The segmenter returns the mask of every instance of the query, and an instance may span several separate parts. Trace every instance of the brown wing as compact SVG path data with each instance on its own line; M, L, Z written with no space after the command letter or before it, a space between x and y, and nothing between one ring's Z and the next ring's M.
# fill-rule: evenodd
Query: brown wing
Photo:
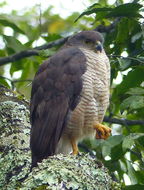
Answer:
M32 152L32 167L36 166L42 159L54 154L59 140L66 125L70 111L75 109L79 101L80 95L82 88L82 76L86 70L86 59L83 53L79 49L75 48L68 48L60 51L42 64L39 69L34 79L32 87L31 100L30 109L31 125L32 123L30 144Z

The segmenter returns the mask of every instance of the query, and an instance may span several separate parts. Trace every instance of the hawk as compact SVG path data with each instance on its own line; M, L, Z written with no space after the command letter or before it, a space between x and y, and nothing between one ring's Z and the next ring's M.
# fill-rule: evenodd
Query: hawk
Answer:
M110 68L109 61L102 46L103 40L101 34L95 31L83 31L70 37L64 45L58 52L43 63L36 74L32 84L31 100L30 105L31 130L30 145L32 153L32 167L37 166L37 162L41 162L45 158L52 155L60 153L66 154L73 150L73 154L78 154L78 142L87 137L95 137L99 139L104 139L108 138L111 132L111 129L101 124L105 113L109 103Z

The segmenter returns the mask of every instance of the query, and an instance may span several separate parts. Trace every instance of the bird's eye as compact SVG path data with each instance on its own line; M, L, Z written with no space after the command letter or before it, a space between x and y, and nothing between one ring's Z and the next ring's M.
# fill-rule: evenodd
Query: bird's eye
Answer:
M92 42L89 40L85 40L86 45L87 44L90 44Z

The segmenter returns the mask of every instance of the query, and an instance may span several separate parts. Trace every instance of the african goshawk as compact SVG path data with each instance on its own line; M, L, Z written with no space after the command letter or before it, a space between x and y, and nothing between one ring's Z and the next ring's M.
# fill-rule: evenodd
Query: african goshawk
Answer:
M62 153L66 154L73 150L73 154L77 154L78 150L77 143L86 137L93 137L105 139L110 135L111 131L109 128L101 124L105 113L109 103L110 68L109 61L102 46L103 40L101 34L95 31L83 31L70 37L62 48L58 52L43 63L40 67L33 80L31 98L30 111L32 128L31 129L31 134L30 145L32 153L32 167L36 166L38 162L47 157L58 153Z

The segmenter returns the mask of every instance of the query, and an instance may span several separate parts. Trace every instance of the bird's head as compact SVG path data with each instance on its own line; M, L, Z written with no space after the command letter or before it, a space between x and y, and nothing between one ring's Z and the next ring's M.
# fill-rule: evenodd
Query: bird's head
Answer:
M67 42L66 41L66 45L70 46L74 46L87 48L98 52L98 51L101 52L103 47L102 48L103 42L104 41L102 36L99 32L93 31L83 31L81 32L76 34L69 38Z

